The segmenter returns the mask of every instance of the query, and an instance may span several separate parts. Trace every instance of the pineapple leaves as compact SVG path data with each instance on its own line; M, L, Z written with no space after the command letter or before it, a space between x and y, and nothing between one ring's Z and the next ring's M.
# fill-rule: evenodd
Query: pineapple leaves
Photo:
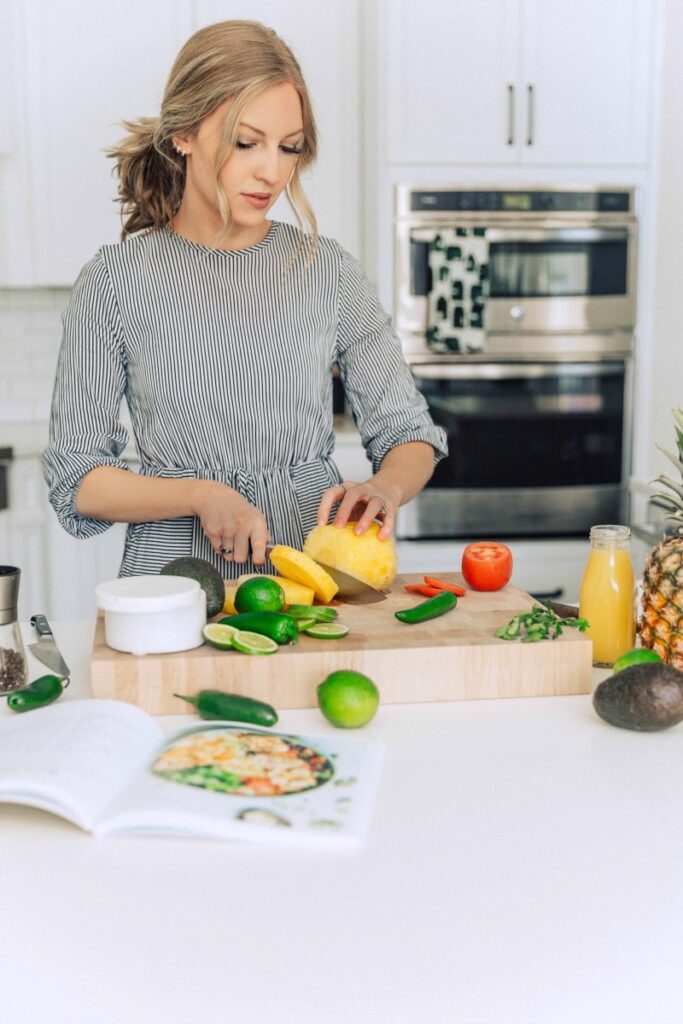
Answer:
M659 492L652 495L650 501L659 503L667 512L666 518L677 523L683 523L683 482L672 480L669 476L662 474L655 481L667 488L672 493ZM669 460L683 478L683 408L672 410L674 419L678 454L671 452L659 445L656 446Z
M655 445L672 463L678 470L683 476L683 458L677 457L678 456L659 445Z
M658 482L673 491L679 498L683 500L683 483L678 483L665 475L658 477ZM674 503L676 508L681 508L681 502L675 502L670 495L665 495L669 500Z

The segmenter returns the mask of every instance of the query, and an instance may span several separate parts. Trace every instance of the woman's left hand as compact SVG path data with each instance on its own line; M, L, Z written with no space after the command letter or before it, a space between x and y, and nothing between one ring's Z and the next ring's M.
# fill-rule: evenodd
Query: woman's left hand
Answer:
M360 535L366 532L373 520L378 519L383 522L378 535L383 541L390 537L395 525L397 512L400 502L400 496L391 487L381 487L371 479L362 483L347 481L329 488L323 492L317 518L318 525L327 524L333 505L339 503L332 525L343 527L350 521L356 520L355 534Z

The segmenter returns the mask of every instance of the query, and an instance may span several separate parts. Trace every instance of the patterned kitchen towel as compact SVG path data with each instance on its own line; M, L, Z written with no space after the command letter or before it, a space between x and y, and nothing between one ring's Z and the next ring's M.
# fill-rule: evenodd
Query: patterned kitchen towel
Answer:
M432 288L428 296L427 343L435 353L475 353L483 351L485 340L485 302L489 292L488 286L489 250L484 227L446 229L438 231L429 243L428 260L432 276Z

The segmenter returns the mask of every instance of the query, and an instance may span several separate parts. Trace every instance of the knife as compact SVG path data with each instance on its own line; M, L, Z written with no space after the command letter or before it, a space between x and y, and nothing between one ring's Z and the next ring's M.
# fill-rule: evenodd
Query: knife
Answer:
M45 616L40 613L32 616L30 621L39 637L38 641L28 645L35 656L54 673L60 676L64 680L69 680L70 672L58 649L49 624Z

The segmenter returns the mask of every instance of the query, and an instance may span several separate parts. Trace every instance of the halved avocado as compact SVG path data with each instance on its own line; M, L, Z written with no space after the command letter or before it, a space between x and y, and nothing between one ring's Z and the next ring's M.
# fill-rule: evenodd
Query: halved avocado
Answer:
M639 731L660 731L683 721L683 673L665 664L643 663L627 668L600 683L595 690L593 701L596 712L607 722L618 727Z
M199 583L206 594L207 602L207 617L210 618L222 611L225 599L225 588L223 578L216 568L206 560L194 557L185 556L174 559L168 563L161 569L160 574L184 577L194 579Z

